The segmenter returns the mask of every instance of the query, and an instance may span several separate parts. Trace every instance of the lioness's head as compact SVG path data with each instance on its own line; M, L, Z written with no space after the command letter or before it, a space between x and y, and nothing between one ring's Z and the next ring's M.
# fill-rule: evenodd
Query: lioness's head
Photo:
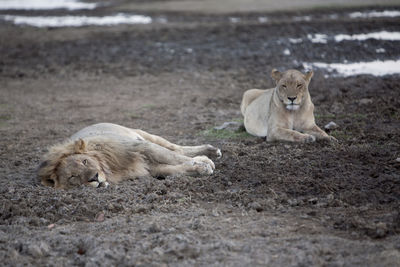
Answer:
M65 146L65 144L53 147L45 156L45 160L40 164L38 171L38 175L43 185L53 187L57 189L67 189L83 185L89 185L95 187L107 186L106 177L104 171L98 160L92 152L87 151L85 141L81 139Z
M291 110L298 110L302 104L304 97L308 95L308 86L313 74L312 70L304 74L296 70L288 70L282 73L275 69L273 69L271 73L271 77L275 80L276 84L276 89L277 95L280 101L285 105L286 109Z

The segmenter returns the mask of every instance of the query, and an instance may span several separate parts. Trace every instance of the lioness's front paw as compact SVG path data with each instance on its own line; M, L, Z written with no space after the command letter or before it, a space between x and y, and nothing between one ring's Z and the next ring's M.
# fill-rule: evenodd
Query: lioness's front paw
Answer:
M222 157L222 155L221 150L213 146L208 144L209 145L205 145L206 147L206 153L205 153L206 155L211 157L214 158L218 158Z

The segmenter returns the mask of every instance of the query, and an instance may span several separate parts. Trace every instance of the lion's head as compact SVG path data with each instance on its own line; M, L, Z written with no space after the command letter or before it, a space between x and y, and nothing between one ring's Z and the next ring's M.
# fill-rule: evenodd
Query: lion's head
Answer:
M285 105L286 109L291 110L298 110L302 104L304 99L308 94L308 86L313 74L312 70L304 74L296 70L288 70L282 73L275 69L273 69L271 73L271 77L275 80L276 84L276 89L277 95L280 101Z
M106 177L104 167L96 156L96 154L91 151L87 150L87 143L81 139L74 142L71 142L52 147L44 157L44 160L39 167L38 172L38 176L42 184L46 186L50 186L59 189L67 189L83 185L89 185L95 187L107 186Z

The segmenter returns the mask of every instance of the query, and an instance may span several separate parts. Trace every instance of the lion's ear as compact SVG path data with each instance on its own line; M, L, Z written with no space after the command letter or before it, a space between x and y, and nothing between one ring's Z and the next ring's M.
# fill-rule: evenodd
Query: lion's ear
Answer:
M74 145L74 149L75 153L82 153L86 151L86 144L84 140L82 139L78 139L80 140L75 141Z
M313 71L312 70L308 71L305 75L305 79L307 82L311 82L310 81L313 76Z
M57 178L55 174L53 174L49 177L42 177L41 180L42 185L51 187L55 187L56 180Z
M279 81L282 77L282 73L277 70L278 69L273 69L271 72L271 76L275 81L277 84Z

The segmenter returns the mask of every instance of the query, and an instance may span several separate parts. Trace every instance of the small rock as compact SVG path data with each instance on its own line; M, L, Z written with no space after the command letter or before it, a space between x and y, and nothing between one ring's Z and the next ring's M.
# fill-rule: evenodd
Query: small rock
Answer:
M157 223L153 223L148 227L147 232L150 233L154 233L161 232L162 229L161 228Z
M385 237L387 235L388 229L386 223L380 222L378 224L377 222L376 229L376 237L381 238Z
M28 254L29 254L34 257L37 258L48 255L50 250L48 244L43 241L38 244L32 244L28 245L27 250Z
M331 194L328 194L326 198L328 198L326 199L330 201L334 200L334 194L330 193Z
M100 213L96 214L95 219L96 222L102 222L106 219L105 218L104 212L98 212Z
M307 200L309 201L308 202L311 204L316 204L318 202L318 198L311 198Z
M334 102L331 107L330 110L331 112L335 114L339 114L343 112L344 110L344 105L338 102Z
M288 204L291 206L298 206L299 204L298 200L296 199L288 199Z
M399 162L400 164L400 157L398 158L396 158L396 162Z
M49 229L53 229L55 226L55 224L51 224L46 227Z
M263 209L260 203L256 202L253 202L249 204L249 208L256 210L257 212L261 212Z
M239 122L236 122L233 121L229 122L224 122L222 125L214 127L215 130L226 130L235 131L239 130L239 129L241 125Z
M359 104L364 105L372 104L373 102L373 100L368 98L362 98L364 99L360 99L358 102Z
M334 122L332 121L330 122L323 127L327 130L333 130L338 128L338 125Z

